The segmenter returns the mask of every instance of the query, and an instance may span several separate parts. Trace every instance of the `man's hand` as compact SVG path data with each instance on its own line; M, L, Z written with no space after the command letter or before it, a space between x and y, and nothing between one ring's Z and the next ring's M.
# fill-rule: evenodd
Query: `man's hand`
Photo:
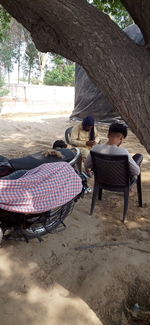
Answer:
M86 167L85 171L88 177L91 178L93 175L93 171L91 169L87 168Z
M86 144L87 146L92 147L97 144L96 143L96 142L91 140L89 141L87 141Z

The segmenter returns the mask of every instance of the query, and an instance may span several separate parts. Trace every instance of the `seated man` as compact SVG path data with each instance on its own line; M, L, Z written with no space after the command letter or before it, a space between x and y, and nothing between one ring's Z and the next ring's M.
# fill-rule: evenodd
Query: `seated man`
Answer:
M124 148L120 147L121 144L124 138L126 138L127 134L127 127L124 125L120 123L114 123L110 125L108 133L108 139L107 143L103 144L99 144L95 145L92 149L92 151L104 154L113 155L127 155L128 157L129 163L129 167L131 176L138 176L140 173L140 166L143 159L143 156L139 154L134 155L132 159L132 157L128 151ZM90 168L92 168L92 160L90 152L85 162L85 168L88 173Z
M71 132L71 136L70 143L73 145L75 145L80 148L83 160L85 160L86 159L90 149L97 143L99 143L100 139L98 135L98 132L95 126L94 125L94 118L90 116L87 116L87 117L83 119L83 121L74 126Z
M64 161L68 162L72 160L74 158L74 154L71 150L66 148L67 147L66 143L62 140L57 140L53 145L53 149L50 149L44 152L38 152L24 157L11 159L9 161L14 170L18 170L23 169L27 170L38 167L40 165L44 163L51 163L55 162Z

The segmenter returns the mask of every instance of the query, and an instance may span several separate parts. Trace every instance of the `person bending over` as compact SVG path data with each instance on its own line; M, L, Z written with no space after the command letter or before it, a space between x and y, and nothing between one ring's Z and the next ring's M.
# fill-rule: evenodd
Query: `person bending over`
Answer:
M70 144L75 145L80 148L83 160L85 160L87 157L90 149L97 143L99 143L100 139L98 135L98 132L95 126L94 125L95 122L93 117L91 116L87 116L87 117L83 119L83 121L74 126L71 132Z
M52 156L52 155L62 159L64 161L69 162L73 159L75 154L74 155L73 151L67 148L67 144L62 140L56 140L53 144L53 145L52 149L46 151L44 154L45 157ZM59 154L60 152L60 156Z
M10 172L12 172L12 168L14 170L27 170L35 168L44 163L50 163L62 161L70 162L74 158L75 154L72 150L66 148L67 146L63 140L59 140L55 142L54 141L53 148L50 149L44 152L38 152L34 153L34 154L19 158L14 158L9 160L6 158L2 156L0 156L0 176L4 176L9 174L6 169L11 168Z
M124 125L120 123L112 123L109 128L108 135L108 139L107 143L103 144L99 144L95 145L92 149L92 151L104 154L111 155L128 155L129 167L131 177L140 175L140 166L144 157L140 154L137 154L132 157L128 151L128 150L120 146L122 143L123 139L125 139L127 135L127 127ZM91 168L92 170L92 160L90 152L85 162L85 168L88 173Z

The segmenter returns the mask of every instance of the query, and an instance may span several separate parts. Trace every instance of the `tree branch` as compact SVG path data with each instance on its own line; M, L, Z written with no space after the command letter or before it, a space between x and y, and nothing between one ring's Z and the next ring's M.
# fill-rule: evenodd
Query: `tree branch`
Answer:
M122 3L127 10L130 14L136 24L138 25L142 32L144 37L147 48L150 47L150 1L148 0L121 0Z
M150 90L150 76L149 53L145 47L141 47L135 44L108 16L89 4L84 0L19 0L0 0L0 2L5 8L12 15L30 31L37 48L42 52L46 52L50 51L60 54L69 59L78 63L84 67L90 77L97 86L110 101L148 150L150 151L150 145L146 139L150 138L150 113L149 109L150 105L150 100L149 96ZM134 1L139 3L139 0L129 0L133 3ZM141 111L144 117L145 118L141 118Z

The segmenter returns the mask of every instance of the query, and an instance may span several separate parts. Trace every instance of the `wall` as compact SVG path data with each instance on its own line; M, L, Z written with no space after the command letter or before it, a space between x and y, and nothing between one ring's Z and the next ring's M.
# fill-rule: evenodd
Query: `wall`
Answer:
M1 114L26 112L37 113L46 112L54 114L61 113L67 113L71 114L71 113L74 108L74 87L61 87L57 86L29 85L22 85L12 84L8 86L9 90L8 96L1 98L0 102L1 104Z

